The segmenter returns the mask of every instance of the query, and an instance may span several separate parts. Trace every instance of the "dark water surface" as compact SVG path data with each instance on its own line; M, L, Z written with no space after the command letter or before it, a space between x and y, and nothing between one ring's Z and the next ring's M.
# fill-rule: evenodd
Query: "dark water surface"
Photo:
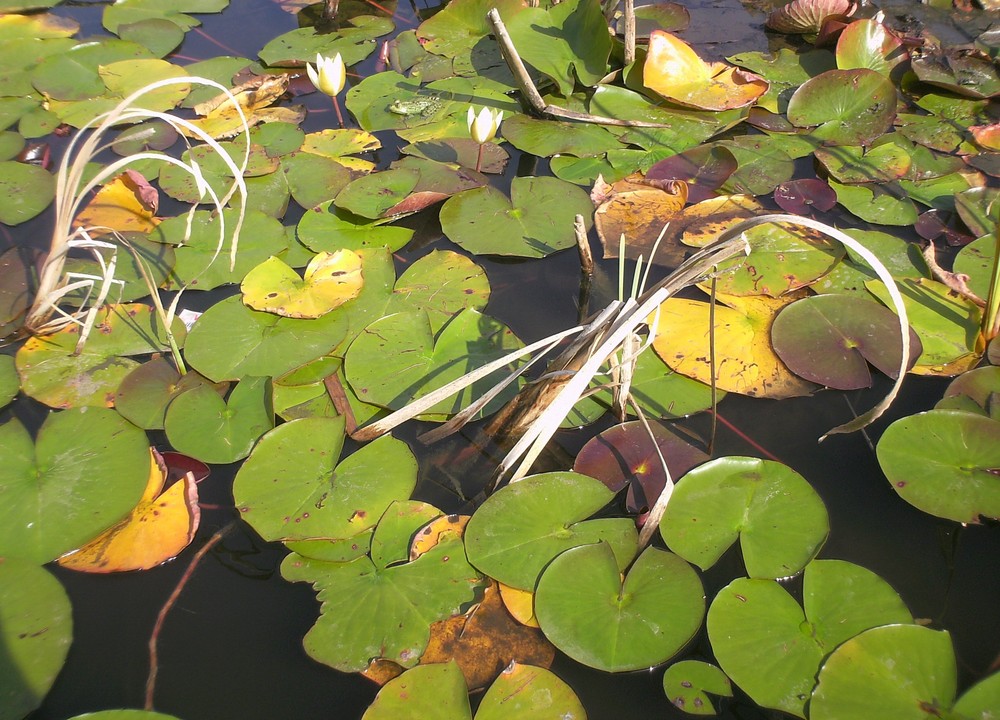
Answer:
M965 528L924 514L899 500L883 476L863 434L839 435L817 445L816 438L852 416L843 394L830 392L780 403L729 396L720 407L723 416L768 451L805 476L821 494L830 515L831 535L820 557L847 559L877 572L898 591L914 615L951 632L958 652L962 688L985 674L1000 650L1000 572L1000 530L996 525ZM300 642L317 617L318 605L309 586L284 582L276 571L285 550L261 541L242 523L206 556L168 617L160 639L156 709L188 720L359 719L378 689L362 677L340 673L308 659ZM229 490L235 467L214 469L212 477L201 485L202 502L222 507L204 510L198 539L178 560L148 572L95 577L54 568L70 595L74 610L74 639L65 668L33 720L61 720L83 712L122 707L142 707L148 666L148 641L157 614L200 546L235 515ZM530 264L476 258L486 269L494 289L489 310L527 341L575 324L579 265L574 253L566 252ZM592 720L690 717L670 707L661 690L662 670L609 676L560 658L553 669L580 695ZM201 30L190 32L176 55L194 61L227 53L253 58L268 40L297 26L296 18L270 0L233 0L224 14L203 16ZM707 58L718 59L735 52L768 49L761 12L750 12L735 0L717 0L691 5L692 25L683 36ZM892 419L929 407L940 397L944 383L910 377L897 408L868 432L872 443ZM707 598L743 571L739 555L732 551L704 576ZM396 255L404 265L435 247L453 247L441 238L435 220L418 216L419 234L429 242ZM301 98L312 111L303 126L307 133L334 125L328 98L316 95ZM721 717L746 720L781 716L738 698L727 703ZM80 37L101 33L99 5L60 9L83 22ZM720 431L716 454L759 454L725 426ZM861 413L886 391L885 381L875 389L847 397ZM593 431L560 435L559 440L573 453ZM690 647L690 657L711 659L703 630ZM42 408L20 400L17 415L42 417ZM429 483L417 495L440 504L442 491ZM390 136L382 138L388 147L378 159L382 167L395 158ZM413 6L400 6L401 27L412 27ZM418 451L413 427L396 434ZM696 417L690 426L704 432L707 421ZM505 183L519 170L517 161L510 162ZM188 305L202 305L194 292L187 294ZM373 58L357 69L372 73ZM45 218L31 227L45 228Z

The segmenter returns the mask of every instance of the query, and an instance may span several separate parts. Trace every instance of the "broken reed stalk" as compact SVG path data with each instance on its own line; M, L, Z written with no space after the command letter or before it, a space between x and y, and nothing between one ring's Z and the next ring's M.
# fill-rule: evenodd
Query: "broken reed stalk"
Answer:
M624 0L624 65L627 66L635 61L636 35L636 30L634 0Z
M487 11L487 19L497 40L504 58L516 81L524 99L536 114L558 119L613 126L633 127L666 128L670 124L633 120L625 120L577 112L546 103L531 79L517 51L496 8Z
M223 537L235 527L235 520L224 526L213 534L203 547L199 549L172 592L158 614L148 645L150 664L145 690L144 709L148 711L153 711L153 701L158 670L158 655L157 648L159 636L167 616L203 558Z

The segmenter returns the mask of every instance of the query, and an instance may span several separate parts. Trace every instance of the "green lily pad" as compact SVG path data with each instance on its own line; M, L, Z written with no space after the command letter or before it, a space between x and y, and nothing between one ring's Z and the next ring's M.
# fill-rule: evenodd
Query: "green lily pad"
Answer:
M725 192L736 194L742 193L756 196L770 194L779 185L791 179L794 173L794 164L792 158L782 149L780 141L776 141L765 135L742 136L720 143L730 151L737 160L738 166L721 187Z
M707 694L730 697L732 694L731 681L717 666L694 660L686 660L673 664L667 668L663 680L664 691L671 704L687 713L695 715L715 715L716 711Z
M870 629L846 642L834 651L824 664L810 703L810 720L867 720L875 717L896 720L923 720L929 717L957 717L948 712L955 698L957 681L957 666L950 636L946 631L939 631L916 625L888 625Z
M272 397L275 414L286 421L299 418L314 417L337 418L338 413L323 381L304 385L287 385L279 383L274 384Z
M838 202L856 216L873 224L912 226L918 218L918 211L899 183L877 184L866 183L851 185L842 184L830 179L829 184L836 193Z
M60 583L47 571L31 562L14 557L4 557L0 563L0 639L5 649L0 659L0 677L4 678L3 691L0 695L0 718L23 718L41 704L62 667L71 643L73 626L70 600Z
M53 407L113 406L115 392L123 379L138 363L128 356L168 351L169 345L159 318L151 306L135 304L105 306L99 310L94 327L82 349L78 350L79 326L71 325L55 334L30 338L17 352L16 365L26 394ZM174 319L173 332L179 346L184 345L185 329L180 320Z
M52 175L40 167L14 161L2 161L0 165L0 222L11 226L20 224L35 217L49 206L55 194L55 183Z
M897 281L897 287L902 295L910 326L919 336L923 351L910 371L918 374L955 375L974 366L981 353L977 346L981 310L970 301L954 294L944 285L933 280L905 278ZM868 290L888 306L892 303L884 284L877 280L871 280L865 283Z
M801 299L784 308L771 326L772 344L777 354L793 373L827 387L845 390L871 387L870 363L890 377L895 376L900 366L900 350L899 324L894 313L883 305L861 297L833 295L819 295ZM919 357L921 348L918 336L910 330L911 358Z
M704 464L687 473L678 483L660 525L661 536L675 553L703 569L710 568L739 537L747 572L751 577L770 578L788 577L800 571L818 552L829 532L828 516L823 502L809 483L792 469L777 462L746 457L724 457Z
M361 248L378 247L385 247L393 252L405 246L413 236L413 229L386 225L386 219L372 219L360 217L329 203L323 203L303 215L296 229L298 240L316 252L324 251L333 252L339 249L357 250Z
M919 181L913 181L904 179L899 182L900 186L912 200L939 210L955 211L956 207L956 197L970 188L970 178L964 172L956 172Z
M174 245L175 264L169 279L164 285L165 289L186 289L209 290L225 284L241 282L249 271L273 255L279 255L288 248L286 235L280 222L258 210L249 210L245 215L239 239L235 266L230 270L230 252L233 232L238 218L236 210L225 210L222 216L224 222L220 223L219 216L207 211L196 212L189 228L187 215L178 216L165 220L149 236L157 242Z
M362 330L375 317L379 317L388 300L395 277L390 254L384 249L358 250L362 258L362 267L365 283L358 297L317 319L285 318L247 308L238 297L227 298L213 306L200 317L192 329L185 350L185 356L191 366L213 381L239 378L245 375L278 377L313 360L331 353Z
M888 143L871 148L866 152L864 148L844 145L818 148L813 152L832 178L841 183L847 184L869 182L886 182L904 177L910 169L911 158L908 152L897 144Z
M970 718L974 720L989 720L989 716L1000 703L1000 673L994 673L980 681L964 693L954 705L953 710L958 716Z
M636 554L637 536L633 522L628 518L586 520L611 501L614 493L598 480L574 472L551 472L528 477L491 495L472 517L466 529L466 548L470 561L484 573L505 584L532 591L544 567L561 552L577 546L604 541L613 550L619 571L627 567Z
M71 720L182 720L175 716L157 712L135 709L117 709L101 711L74 716Z
M149 296L150 290L140 268L140 262L148 277L153 288L159 287L167 278L176 262L174 248L168 245L150 240L144 233L126 232L113 235L102 236L100 240L116 247L115 279L123 281L124 285L113 291L115 299L121 302L128 302ZM99 263L91 257L68 257L64 267L64 272L73 272L93 275L101 275ZM68 294L67 303L73 303L75 299L83 296L78 294Z
M79 44L65 52L47 58L36 66L32 73L32 83L37 90L54 99L64 101L78 101L103 95L107 89L99 71L99 66L119 61L155 57L148 48L136 43L112 38L105 38L97 42L91 41Z
M980 367L962 374L950 383L941 400L935 405L935 409L959 409L977 413L995 419L1000 419L1000 367L990 365Z
M788 120L798 127L809 127L812 135L834 145L866 145L891 129L895 114L896 88L889 79L872 70L861 68L845 70L829 70L803 83L789 99L787 110Z
M907 502L928 513L964 523L978 523L981 515L990 518L1000 518L1000 485L997 481L997 470L1000 466L1000 423L977 414L953 410L934 410L899 419L886 429L877 445L877 454L880 465L893 488Z
M535 595L535 612L540 626L548 639L569 656L589 666L612 672L643 669L662 663L683 647L700 627L705 611L704 590L696 572L676 555L653 547L647 548L629 569L623 580L614 552L606 542L573 547L555 557L542 572Z
M417 30L417 38L422 46L429 52L446 57L455 57L472 49L481 39L490 35L492 31L485 14L492 8L496 8L505 22L510 22L513 17L525 7L523 0L458 0L449 4L431 18L423 22Z
M980 236L992 234L1000 219L1000 189L989 187L967 189L955 196L955 206L964 223L976 236Z
M115 412L101 408L82 408L51 414L45 419L34 443L19 421L11 420L0 427L0 444L4 449L4 462L0 469L0 489L5 499L0 509L0 556L20 557L43 564L81 546L126 515L137 503L146 485L149 473L149 448L145 434Z
M840 244L817 232L802 227L784 227L779 224L766 224L748 230L745 235L752 249L749 259L742 256L721 264L722 273L717 282L717 292L745 296L758 295L781 296L812 283L826 273L843 257L844 249Z
M599 125L535 119L524 115L518 115L505 120L502 125L502 132L505 139L520 151L543 157L550 157L562 154L569 154L579 157L593 157L621 147L621 143L611 132Z
M293 152L282 157L281 166L287 177L292 196L298 204L307 209L311 208L331 200L351 181L351 172L341 164L330 158L307 152Z
M335 198L337 207L365 218L376 219L389 215L392 208L400 203L413 191L420 179L420 172L412 168L399 168L362 176L347 184Z
M353 537L373 527L392 502L408 498L416 483L417 466L412 454L404 443L387 435L362 448L338 463L344 440L344 422L342 418L306 418L282 424L264 436L237 474L234 484L234 498L243 518L264 538L270 540L336 539Z
M118 34L122 39L136 43L147 48L157 57L165 57L180 46L184 39L185 30L166 18L149 18L131 23L118 25Z
M390 18L367 14L350 18L337 30L330 32L319 32L313 27L302 27L285 33L271 40L260 50L259 57L268 66L298 66L306 62L314 62L317 54L330 58L339 53L346 65L353 65L367 58L376 48L375 38L390 33L395 26Z
M774 113L785 113L789 98L796 88L811 78L836 67L835 57L827 50L811 50L804 52L797 52L787 48L782 48L776 53L746 52L727 57L728 61L745 68L763 77L769 84L768 92L757 101L757 106L762 107Z
M201 22L187 13L213 13L220 12L228 6L230 0L123 0L105 8L102 20L104 27L116 35L119 25L132 23L151 18L165 18L186 30L199 26Z
M362 720L418 720L432 717L441 720L472 720L473 716L469 702L466 681L457 663L453 660L448 663L421 664L392 679L381 688L372 703L362 716Z
M983 52L955 48L936 47L932 45L918 53L913 53L911 60L912 70L921 81L943 88L958 95L979 99L989 98L1000 95L1000 76L991 58Z
M536 720L541 717L550 717L562 720L586 720L587 715L583 706L572 689L555 674L544 668L522 664L515 661L503 670L484 695L476 713L476 720Z
M417 663L428 642L432 623L461 613L474 597L483 580L466 559L461 536L446 532L435 546L415 559L404 563L383 564L366 555L346 563L327 562L291 554L282 562L281 571L286 580L311 582L319 591L320 617L304 639L305 650L314 659L342 671L364 670L373 658L385 658L405 667L411 667ZM419 514L414 524L390 524L392 535L409 538L424 522ZM381 521L372 540L373 549L377 544L395 545L394 538L380 540ZM394 514L394 504L385 511L387 516Z
M436 250L416 261L398 278L385 314L423 309L426 313L433 333L437 334L454 315L467 308L483 311L489 298L490 292L489 281L483 268L465 256L448 250Z
M512 40L523 60L556 82L561 95L568 96L573 92L576 80L586 86L595 86L608 73L608 59L612 45L612 38L606 31L607 23L598 0L569 0L549 8L529 7L513 15L506 23Z
M809 564L804 573L803 594L804 610L776 580L740 578L721 590L712 603L707 616L708 633L716 659L726 674L758 704L804 718L806 705L823 658L844 641L867 629L890 623L908 623L913 621L895 591L877 575L859 566L840 560L817 560Z
M166 408L173 399L183 392L202 385L210 385L221 397L228 389L228 384L213 385L197 372L191 371L181 375L170 361L163 356L158 356L136 367L125 376L119 386L114 399L115 409L134 424L144 429L163 429Z
M365 402L397 410L410 402L520 347L521 343L506 326L474 309L467 309L460 312L435 336L426 310L410 310L383 317L368 326L350 345L345 358L346 376L356 394ZM510 369L498 371L474 383L453 397L440 401L421 415L422 419L444 420L486 392L507 373ZM484 414L489 414L513 397L518 387L512 384L483 409Z
M510 199L492 186L466 191L448 199L440 211L441 224L445 235L469 252L475 253L532 257L542 257L574 245L573 218L578 214L583 215L588 229L592 223L593 207L584 190L556 178L542 177L515 177L512 183Z
M234 462L247 456L258 439L275 425L271 400L271 378L244 376L231 392L228 401L222 399L213 387L203 384L180 394L167 407L163 425L173 449L208 463L224 464Z
M263 148L267 155L271 157L284 157L301 149L306 137L304 131L296 124L289 122L269 122L255 126L251 131L250 136L252 145L257 145Z
M894 278L930 278L930 272L917 244L905 240L890 234L878 231L851 229L846 232L857 240L878 257ZM867 298L869 294L865 286L866 280L877 279L877 275L861 257L848 248L846 257L828 273L811 286L817 293L850 293Z

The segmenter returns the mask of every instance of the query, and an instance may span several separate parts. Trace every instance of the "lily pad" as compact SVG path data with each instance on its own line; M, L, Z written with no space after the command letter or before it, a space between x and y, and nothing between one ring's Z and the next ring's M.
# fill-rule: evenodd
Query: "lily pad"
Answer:
M848 146L836 146L816 149L814 153L832 178L841 183L848 184L866 182L886 182L904 177L910 169L912 160L908 152L897 144L887 143L872 148L866 152L864 148Z
M330 58L339 53L346 65L353 65L367 58L376 48L375 38L387 34L393 30L394 24L390 18L369 14L349 18L336 30L329 32L319 32L313 27L300 27L285 33L269 41L259 52L260 59L269 66L294 67L314 60L317 54Z
M775 320L771 330L774 349L785 364L796 374L818 384L844 390L871 387L871 377L868 362L892 378L899 369L901 345L898 322L894 313L883 305L858 297L831 295L820 295L805 298L786 307ZM919 337L911 330L911 357L914 361L921 352Z
M99 66L118 61L154 57L148 48L136 43L112 38L105 38L101 40L81 43L63 53L48 57L36 66L32 73L32 83L36 89L51 98L62 101L77 101L99 96L106 92L106 87L99 72Z
M351 250L339 250L335 253L321 252L310 261L302 278L291 268L280 259L273 256L250 271L241 284L244 303L254 309L294 318L319 318L358 296L363 286L362 258Z
M0 222L11 226L20 224L36 216L48 207L52 201L55 191L55 183L52 174L40 167L14 161L2 161L0 165Z
M506 585L532 591L543 569L556 555L572 547L603 541L613 549L619 570L625 568L635 556L637 537L633 522L628 518L586 520L612 500L614 494L601 481L573 472L553 472L528 477L491 495L470 520L465 533L468 556L471 562L484 573Z
M503 121L503 137L520 151L543 157L549 157L561 154L569 154L579 157L593 157L621 147L620 141L602 126L559 121L534 119L527 116L519 115Z
M512 40L523 60L557 83L560 94L567 96L573 93L576 80L586 86L595 86L608 73L608 59L612 45L611 36L606 32L607 23L598 0L569 0L548 8L529 7L513 15L506 23Z
M366 555L346 563L327 562L291 554L281 564L282 577L292 582L307 581L319 589L320 617L304 639L305 650L313 658L344 672L364 670L372 659L385 658L405 667L415 666L427 644L432 623L460 613L474 598L482 579L466 559L461 536L451 533L442 536L433 548L411 561L386 564ZM380 541L381 531L409 539L420 525L394 524L383 529L380 521L372 541L373 549ZM387 517L394 513L394 504L386 512ZM392 537L383 542L394 544Z
M919 214L913 203L898 183L875 184L867 183L848 185L829 180L830 185L836 193L838 202L849 211L863 220L876 224L908 226L916 223Z
M812 135L834 145L866 145L890 130L895 116L896 91L892 81L872 70L861 68L846 70L829 70L803 83L790 98L787 110L788 120L798 127L810 127Z
M170 403L165 414L164 425L168 440L176 450L208 463L231 463L246 457L258 439L275 425L271 400L271 378L245 376L234 388L228 400L223 400L211 385L201 385L182 393Z
M573 221L576 214L583 215L588 229L592 223L592 206L585 192L575 185L551 177L516 177L512 182L510 200L499 190L490 186L467 191L448 199L440 211L441 226L446 236L469 252L527 257L542 257L575 245Z
M405 246L413 236L413 229L386 225L387 220L363 218L328 203L324 203L305 213L299 223L296 230L299 241L316 252L325 251L332 252L341 249L357 250L361 248L378 247L384 246L393 252Z
M949 384L942 398L936 405L935 409L959 409L978 413L994 419L1000 419L1000 367L991 365L977 368L959 376Z
M818 553L829 532L829 521L825 506L811 485L795 471L777 462L746 457L725 457L704 464L687 473L677 484L660 525L660 532L669 547L682 557L705 570L712 566L739 537L745 565L749 576L763 578L784 578L798 573Z
M690 566L674 554L652 547L647 548L628 570L623 580L614 552L606 542L572 547L554 558L542 572L535 595L535 611L540 627L553 644L575 660L604 671L615 672L643 669L662 663L677 652L690 640L701 625L705 608L704 591L699 577Z
M666 671L663 680L664 691L671 704L687 713L695 715L716 715L716 710L707 695L710 694L727 697L732 695L732 688L729 678L717 667L704 662L693 660L686 660L672 664Z
M1000 483L997 479L997 471L1000 466L1000 423L977 414L953 410L933 410L899 419L887 428L877 446L878 461L893 489L907 502L928 513L964 523L978 523L980 517L1000 518Z
M969 300L958 296L941 283L932 280L904 278L896 282L903 299L910 325L920 339L923 351L911 369L915 374L952 376L968 370L975 365L982 352L977 343L981 310ZM878 280L866 281L866 288L888 306L891 301L884 285Z
M950 636L946 631L939 631L917 625L888 625L870 629L846 642L834 651L824 664L819 674L819 682L813 693L810 705L810 720L866 720L873 717L917 720L946 714L954 701L957 682L957 666Z
M306 363L332 352L348 339L352 339L374 317L380 317L391 292L394 275L390 254L384 249L360 250L365 285L357 298L317 319L282 318L273 314L255 311L243 305L239 297L231 297L216 304L203 314L193 328L186 345L185 356L191 366L213 381L239 378L245 375L278 377Z
M910 58L900 39L886 29L882 23L868 18L853 21L842 31L838 39L836 49L837 67L842 70L857 68L868 68L886 76L890 75L895 68Z
M122 380L138 363L128 356L168 351L169 345L159 317L150 305L107 305L98 311L93 330L82 348L77 348L80 337L79 326L71 325L54 334L30 338L17 352L16 365L26 394L53 407L113 406L115 392ZM173 333L178 346L184 344L185 329L181 322L175 318Z
M286 173L291 194L297 203L308 210L333 199L351 181L351 174L349 170L334 159L309 152L293 152L284 156L281 162L282 170Z
M228 6L230 0L123 0L105 8L102 20L104 27L115 34L120 24L128 24L151 18L165 18L176 24L185 30L198 26L201 22L187 13L213 13L220 12Z
M145 434L116 413L102 408L81 408L48 415L34 442L18 420L11 420L0 427L0 443L5 449L5 461L0 469L0 489L5 499L0 511L0 556L19 557L43 564L84 544L126 515L138 502L146 485L149 472L149 450Z
M265 435L238 472L234 484L234 498L241 515L264 538L270 540L340 539L354 537L374 527L392 502L407 499L415 486L417 471L416 461L406 444L387 435L338 462L344 442L344 418L306 418L284 423Z
M846 640L867 629L891 623L911 623L912 619L896 592L880 577L865 568L840 560L815 560L805 569L803 585L803 609L776 580L740 578L723 588L712 602L707 619L708 633L715 656L725 673L758 704L805 719L805 708L824 657Z
M432 332L436 334L460 311L468 308L483 311L490 296L490 285L484 269L465 256L448 250L436 250L416 261L397 279L385 314L422 309L426 311Z
M0 718L23 718L41 704L62 667L71 643L73 626L70 600L60 583L47 571L31 562L15 557L4 557L0 565L0 639L5 649L0 661L0 677L4 678L3 692L0 696Z
M720 111L743 107L752 104L767 91L769 83L758 75L719 62L707 63L686 43L670 33L655 29L650 35L648 49L643 67L643 82L646 87L674 102L687 106L705 110Z
M157 356L133 369L120 383L114 399L115 409L134 424L144 429L162 429L167 406L177 395L201 385L209 385L221 396L229 389L227 384L212 385L209 381L196 372L190 371L181 376L172 363L163 356Z
M506 326L472 309L465 309L458 314L435 335L425 310L410 310L383 317L367 327L349 347L345 359L347 379L358 396L365 402L393 409L397 409L487 363L498 359L522 345ZM482 379L450 398L441 401L420 416L424 419L443 420L486 392L508 372L501 370ZM517 387L512 385L494 399L483 411L488 414L513 397Z

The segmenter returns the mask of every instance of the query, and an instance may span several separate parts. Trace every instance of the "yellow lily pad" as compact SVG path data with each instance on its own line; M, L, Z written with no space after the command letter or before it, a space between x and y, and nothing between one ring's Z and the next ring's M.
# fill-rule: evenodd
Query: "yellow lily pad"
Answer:
M648 51L643 70L643 82L646 87L679 104L697 108L718 111L744 107L753 103L768 90L769 83L758 75L720 62L707 63L688 45L672 34L664 31L656 30L650 34Z
M807 395L815 389L815 385L793 374L773 351L770 340L770 331L774 318L787 304L806 295L808 291L803 289L775 298L764 296L737 296L718 293L715 311L715 365L713 369L710 351L710 303L702 301L672 297L660 305L653 350L675 371L709 385L714 371L717 388L745 395L777 399Z
M318 318L357 296L363 287L362 263L360 256L350 250L343 249L335 252L319 252L309 263L302 278L290 267L278 258L273 256L250 271L241 284L244 303L253 309L292 318Z

